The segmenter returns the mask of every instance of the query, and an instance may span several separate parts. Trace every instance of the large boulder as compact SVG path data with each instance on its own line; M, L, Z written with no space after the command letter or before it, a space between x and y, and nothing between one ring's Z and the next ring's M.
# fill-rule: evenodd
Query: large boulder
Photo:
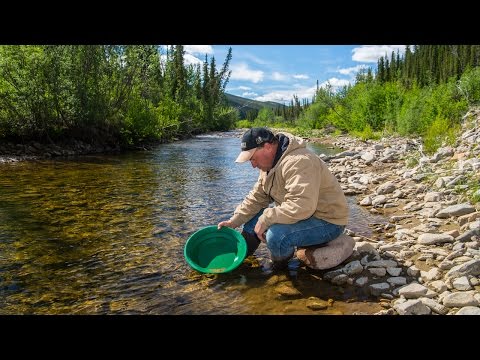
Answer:
M298 247L296 254L297 258L310 268L320 270L332 268L340 264L348 258L353 252L355 241L353 238L345 234L340 235L340 236L324 245L305 247Z

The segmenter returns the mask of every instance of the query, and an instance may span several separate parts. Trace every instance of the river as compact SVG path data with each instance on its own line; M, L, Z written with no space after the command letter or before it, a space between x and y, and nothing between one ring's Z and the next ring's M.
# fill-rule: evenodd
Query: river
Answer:
M201 136L187 140L161 145L151 150L112 155L74 157L0 164L0 314L145 314L168 315L183 314L337 314L372 313L381 309L376 301L357 289L337 287L321 279L321 273L301 266L291 276L273 274L261 265L268 255L264 243L256 252L253 261L246 262L229 274L199 274L189 267L183 258L183 246L190 235L202 227L227 219L255 182L259 172L248 164L236 164L234 160L238 154L240 132L228 132ZM370 234L368 223L382 221L355 204L355 199L349 197L351 212L349 228L366 236ZM279 282L286 279L297 288L303 296L293 299L285 299L275 290ZM313 311L305 305L311 295L334 303L327 310ZM338 151L314 144L308 144L316 153Z

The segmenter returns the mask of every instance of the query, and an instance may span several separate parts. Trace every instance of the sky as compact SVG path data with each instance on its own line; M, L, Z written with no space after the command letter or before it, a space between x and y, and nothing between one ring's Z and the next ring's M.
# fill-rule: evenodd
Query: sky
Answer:
M226 88L226 93L260 101L272 101L284 104L289 104L295 94L301 102L303 98L311 101L317 85L317 80L320 87L330 84L335 90L349 84L354 84L355 76L359 69L371 67L375 72L378 58L387 54L389 60L393 50L404 55L405 45L184 45L185 53L184 60L186 64L203 63L207 54L209 61L214 55L217 67L221 67L225 60L229 47L232 47L232 58L228 67L232 72Z

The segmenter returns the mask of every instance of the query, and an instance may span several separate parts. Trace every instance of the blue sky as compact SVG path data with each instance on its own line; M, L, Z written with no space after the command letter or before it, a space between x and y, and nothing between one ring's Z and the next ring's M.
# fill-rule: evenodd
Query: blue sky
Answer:
M357 71L363 67L370 67L375 71L378 58L387 54L390 59L392 51L399 51L403 56L405 45L185 45L185 63L192 64L204 61L206 53L210 59L214 55L218 68L222 65L226 57L228 48L232 46L232 58L229 68L232 72L231 76L226 88L226 92L235 95L260 101L273 101L287 104L292 100L294 93L300 100L305 98L311 101L318 80L319 86L325 86L328 82L335 88L341 87L349 83L353 84Z

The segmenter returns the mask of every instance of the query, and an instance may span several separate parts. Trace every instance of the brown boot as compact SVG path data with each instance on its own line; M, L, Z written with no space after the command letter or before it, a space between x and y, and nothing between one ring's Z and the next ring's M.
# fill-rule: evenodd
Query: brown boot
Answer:
M241 235L245 238L247 245L247 257L251 255L255 252L258 247L260 243L260 241L256 235L257 234L251 234L244 231L242 231Z

